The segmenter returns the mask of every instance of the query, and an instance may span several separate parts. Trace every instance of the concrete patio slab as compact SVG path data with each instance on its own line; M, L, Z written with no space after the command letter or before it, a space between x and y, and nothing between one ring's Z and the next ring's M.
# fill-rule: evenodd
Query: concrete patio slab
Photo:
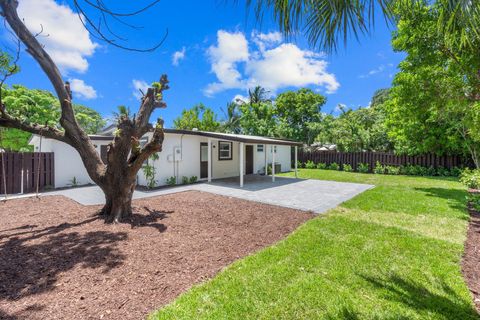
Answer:
M373 187L372 185L319 180L300 179L280 177L276 177L276 181L272 182L271 177L253 175L245 177L245 183L243 189L239 185L239 178L232 178L216 180L210 183L201 183L190 185L165 188L149 191L135 191L133 198L137 199L193 190L206 192L253 201L318 213L322 213L359 194ZM84 205L96 205L103 204L105 200L102 192L98 186L89 186L77 188L54 191L42 194L42 196L49 195L62 195L72 199Z

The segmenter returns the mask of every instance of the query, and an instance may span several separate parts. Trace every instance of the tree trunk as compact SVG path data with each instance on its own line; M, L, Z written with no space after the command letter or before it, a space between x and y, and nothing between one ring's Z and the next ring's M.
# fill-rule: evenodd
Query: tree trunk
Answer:
M101 214L105 216L105 221L108 223L117 223L127 221L131 218L132 213L132 209L131 204L132 200L133 192L135 188L135 184L128 186L124 185L120 186L109 186L104 190L106 202L101 212Z

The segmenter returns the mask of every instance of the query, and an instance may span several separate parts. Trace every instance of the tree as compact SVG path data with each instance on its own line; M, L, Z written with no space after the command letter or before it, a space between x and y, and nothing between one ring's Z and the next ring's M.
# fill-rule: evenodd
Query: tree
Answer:
M176 118L173 122L174 128L179 129L192 130L195 128L202 131L218 131L220 127L220 122L217 121L217 117L214 111L210 108L201 103L196 105L190 109L184 109L180 117Z
M243 103L238 106L241 112L240 121L240 125L242 129L243 134L263 136L269 136L271 137L276 136L277 123L278 123L273 105L271 102L261 102L255 103L250 102L246 103Z
M58 98L61 112L59 122L63 130L48 124L28 123L10 113L10 107L3 97L0 101L0 127L13 128L60 141L68 144L77 150L91 179L101 188L105 195L106 201L102 211L108 221L118 222L131 216L131 201L136 182L136 174L151 154L161 151L164 137L163 121L159 119L154 127L148 122L153 111L158 108L165 108L166 104L163 100L163 92L169 88L167 76L163 75L158 82L153 83L141 100L140 108L134 117L130 117L123 115L118 119L118 129L113 140L109 145L107 153L107 162L103 163L86 131L81 128L75 116L69 84L64 82L58 68L38 40L36 36L31 33L17 14L18 0L0 0L1 14L18 40L26 46L27 51L39 65L50 81ZM131 50L106 37L94 20L90 19L78 1L74 1L74 5L85 26L99 38L104 40L113 45L118 46ZM103 26L107 17L118 19L125 15L110 10L101 2L86 2L93 9L100 11ZM152 130L152 136L148 143L140 147L139 139ZM152 50L159 46L161 42L156 46L141 51ZM142 12L150 6L137 11Z
M326 102L326 98L320 94L314 93L311 89L303 88L296 91L287 91L278 95L275 101L275 113L279 121L277 134L282 137L299 141L309 144L313 142L318 133L315 128L314 124L322 120L321 108Z
M58 120L61 113L59 102L50 92L43 90L29 89L20 85L14 85L10 88L5 87L2 91L3 95L2 97L5 104L9 106L9 114L14 117L28 123L36 123L47 124L62 130ZM89 134L94 134L106 124L102 118L99 113L92 109L75 103L73 107L77 121L82 128ZM3 134L3 138L0 142L0 147L8 150L19 151L32 150L28 144L31 134L17 129L4 129Z
M341 0L337 1L323 0L247 0L247 6L254 8L257 20L261 20L265 14L272 14L274 19L278 24L279 28L286 37L292 37L301 31L306 37L311 45L328 52L337 49L341 40L346 44L348 37L352 35L358 40L359 36L363 34L368 34L375 23L376 10L380 9L387 22L395 22L401 8L403 14L417 5L435 4L440 8L442 13L439 17L436 31L457 48L474 47L479 45L470 37L473 32L478 38L480 34L480 2L468 0L436 0L432 1L422 0Z
M240 118L241 116L238 111L239 107L239 105L235 102L231 102L227 104L226 111L222 110L224 113L225 118L224 119L221 124L221 129L220 129L222 132L238 134L241 133Z
M397 152L411 154L430 152L441 154L455 154L462 153L469 154L478 168L480 164L480 90L480 79L478 75L480 68L480 57L477 49L470 47L459 48L437 30L438 21L443 13L443 7L436 5L430 6L424 5L405 12L401 12L397 30L391 42L395 50L406 52L408 56L400 64L400 72L395 76L388 100L384 104L388 116L387 121L390 137L394 139ZM465 37L464 30L458 30L457 38ZM476 35L472 30L468 37L475 40ZM480 43L480 37L476 37L476 43Z
M271 101L268 97L268 91L264 88L260 86L256 86L255 88L251 89L248 90L249 99L249 103L256 104L265 102L269 102Z

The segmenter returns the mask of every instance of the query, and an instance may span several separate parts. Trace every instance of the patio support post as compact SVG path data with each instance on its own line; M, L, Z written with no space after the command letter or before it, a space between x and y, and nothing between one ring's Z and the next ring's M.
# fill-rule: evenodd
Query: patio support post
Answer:
M272 148L272 182L275 182L275 145L272 145L271 150Z
M264 146L265 163L265 176L268 176L268 167L267 169L268 165L268 146L266 143Z
M239 144L239 160L240 178L240 187L243 187L244 181L244 144L245 143L241 142Z
M212 140L210 137L208 140L208 150L207 155L208 159L208 182L211 182L212 178Z
M298 178L298 170L297 166L298 160L298 146L295 146L294 149L295 149L294 153L295 153L294 160L295 162L294 161L295 174L295 178Z

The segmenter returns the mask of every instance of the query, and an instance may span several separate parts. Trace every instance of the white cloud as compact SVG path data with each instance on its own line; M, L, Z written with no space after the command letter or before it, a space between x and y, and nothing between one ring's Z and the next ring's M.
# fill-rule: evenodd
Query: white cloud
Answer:
M71 90L76 97L86 99L93 99L97 98L97 93L95 89L91 86L86 84L83 80L77 79L69 79L70 85Z
M23 0L19 2L18 10L20 18L24 19L26 25L32 33L39 33L43 25L43 32L38 38L52 58L62 71L67 72L71 70L79 72L85 72L88 68L88 62L86 58L91 56L98 45L90 39L90 35L84 27L76 14L68 6L58 4L53 0Z
M281 43L282 39L280 33L271 33L265 34L252 32L252 40L257 49L249 53L249 44L244 34L239 32L231 33L221 30L217 34L217 45L209 48L207 52L212 65L212 71L219 81L209 84L204 91L205 95L211 96L218 92L229 89L246 89L259 85L274 93L278 89L289 87L299 87L311 85L326 88L327 93L334 93L340 86L334 74L327 72L328 63L320 58L324 55L301 49L293 44ZM243 74L239 71L242 63L243 67Z
M139 91L142 90L144 94L145 93L146 93L149 86L147 82L143 80L132 79L132 84L134 89L133 93L134 97L140 100L142 97L142 93Z
M365 74L362 74L358 76L360 78L365 79L363 78L368 78L375 75L380 74L381 74L388 69L390 69L390 70L394 68L394 64L390 63L386 64L382 64L379 66L371 70Z
M221 30L217 31L217 38L218 42L217 46L210 46L207 51L211 64L212 72L214 72L219 82L209 84L204 92L208 97L216 93L227 89L243 87L242 76L237 69L237 64L240 62L246 62L249 56L248 47L248 43L243 33L231 33Z
M248 103L249 101L249 97L241 95L242 94L237 94L237 96L236 94L232 100L232 102L234 102L238 104L244 103Z
M178 66L180 60L183 60L185 58L186 48L184 47L183 46L181 51L176 51L172 56L172 63L174 66Z

